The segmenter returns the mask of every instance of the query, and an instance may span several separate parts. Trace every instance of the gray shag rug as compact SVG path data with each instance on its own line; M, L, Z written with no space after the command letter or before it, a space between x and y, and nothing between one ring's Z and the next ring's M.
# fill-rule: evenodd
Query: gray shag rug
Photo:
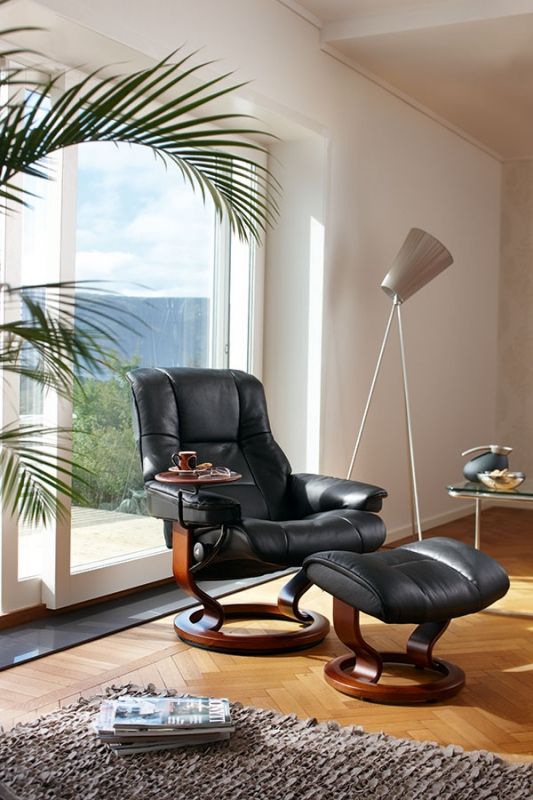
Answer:
M367 734L357 727L343 727L333 722L324 723L233 704L233 715L238 727L229 741L178 750L117 757L93 733L90 726L102 698L92 698L19 726L0 736L0 799L5 800L145 800L270 800L368 800L372 798L411 800L415 798L449 800L530 800L533 796L533 765L509 764L487 751L465 752L458 746L439 747L435 744L396 739L384 734ZM131 686L109 689L108 696L157 694L151 686L146 690Z

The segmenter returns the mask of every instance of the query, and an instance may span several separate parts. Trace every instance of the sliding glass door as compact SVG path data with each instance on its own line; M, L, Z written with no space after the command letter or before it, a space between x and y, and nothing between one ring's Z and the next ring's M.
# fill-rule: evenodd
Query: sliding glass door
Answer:
M178 179L174 171L164 171L147 149L101 143L83 145L78 149L75 278L83 282L78 291L80 305L103 313L102 322L112 335L118 369L83 379L73 396L73 460L91 473L86 483L86 475L74 476L75 486L86 501L72 509L71 542L71 568L77 573L100 563L123 561L135 554L162 548L161 523L147 518L138 455L132 429L129 388L125 379L126 370L139 366L210 366L213 362L213 310L216 300L214 293L217 270L225 268L216 245L219 234L213 207Z

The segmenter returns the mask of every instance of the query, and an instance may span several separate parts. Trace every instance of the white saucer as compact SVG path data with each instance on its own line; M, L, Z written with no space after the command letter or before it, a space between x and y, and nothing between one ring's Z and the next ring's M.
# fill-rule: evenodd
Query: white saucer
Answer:
M212 471L210 470L199 470L195 469L191 470L182 470L175 466L171 466L168 471L173 472L179 475L186 476L200 476L208 474Z

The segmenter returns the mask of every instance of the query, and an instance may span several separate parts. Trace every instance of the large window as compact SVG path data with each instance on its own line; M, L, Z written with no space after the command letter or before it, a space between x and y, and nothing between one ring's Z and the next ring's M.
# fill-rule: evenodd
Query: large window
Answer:
M220 237L213 206L200 198L171 171L164 171L148 149L105 143L81 145L78 149L76 257L75 278L113 293L101 296L111 320L107 323L116 339L119 371L85 379L73 394L73 457L91 473L88 486L74 480L87 502L72 511L71 564L73 568L162 546L160 522L136 518L146 509L138 453L133 437L129 391L123 374L134 366L181 366L204 367L214 365L217 348L213 321L215 304L226 300L216 296L217 272L228 267L228 255L215 245ZM82 287L78 293L90 294Z
M90 471L88 485L79 485L85 500L75 505L66 519L56 521L48 530L28 529L3 516L3 536L14 536L19 546L2 548L2 575L11 575L10 608L44 602L57 607L170 575L169 553L163 548L162 522L146 517L139 458L133 436L127 370L137 366L210 366L260 370L252 355L259 350L252 312L260 297L261 284L257 249L239 242L216 216L213 208L184 183L177 169L167 169L145 148L98 143L64 151L54 163L55 181L40 182L31 208L5 220L4 279L12 285L75 280L82 282L77 291L80 300L92 299L107 309L119 369L84 378L66 404L23 379L5 384L2 405L5 420L72 427L72 459Z

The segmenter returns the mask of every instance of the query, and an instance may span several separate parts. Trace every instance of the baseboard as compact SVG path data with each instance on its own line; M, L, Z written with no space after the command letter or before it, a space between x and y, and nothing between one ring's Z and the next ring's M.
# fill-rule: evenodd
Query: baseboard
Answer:
M462 503L460 507L455 510L436 515L432 517L426 518L421 521L422 532L428 531L434 528L465 517L474 516L475 512L475 504L468 499ZM498 499L493 501L483 497L481 516L482 520L483 511L497 507L527 510L533 513L533 502L515 500L509 501ZM400 540L407 538L413 539L413 531L411 523L403 526L391 529L387 533L386 544L392 544ZM472 521L472 538L474 535L474 521Z
M533 511L533 502L525 500L513 500L489 502L484 499L482 506L482 510L491 506L495 506L504 507L508 509L512 508L524 510Z
M475 510L475 504L468 502L464 502L460 508L423 519L421 522L422 530L424 532L434 528L474 514ZM391 529L387 533L386 543L389 544L405 538L412 537L413 533L411 523L403 526ZM483 508L489 506L484 503Z

